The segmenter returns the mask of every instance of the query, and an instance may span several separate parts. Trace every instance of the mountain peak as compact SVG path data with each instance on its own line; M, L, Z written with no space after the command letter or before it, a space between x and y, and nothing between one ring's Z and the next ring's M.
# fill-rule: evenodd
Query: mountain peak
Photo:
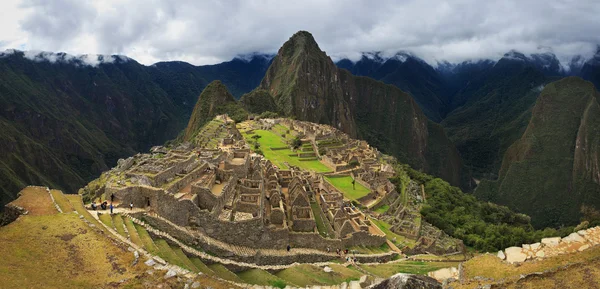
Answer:
M280 49L277 56L284 57L295 57L303 53L307 54L312 52L313 53L321 53L326 56L324 52L320 49L312 34L306 31L299 31L291 37L284 44Z

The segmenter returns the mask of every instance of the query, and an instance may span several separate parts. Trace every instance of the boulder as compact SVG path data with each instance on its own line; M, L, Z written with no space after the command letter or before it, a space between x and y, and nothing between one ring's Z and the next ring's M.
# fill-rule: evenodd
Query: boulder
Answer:
M541 241L542 244L549 246L554 246L558 245L561 241L561 238L559 237L555 237L551 238L543 238Z
M520 247L510 247L505 249L506 259L507 262L511 263L524 262L527 258L527 254L524 253L522 248Z
M585 240L580 234L576 233L573 233L568 236L563 238L562 241L565 242L571 243L572 242L585 242Z
M506 256L502 250L500 250L500 252L499 250L497 254L498 258L500 258L501 260L505 260L506 258Z
M171 269L165 274L164 278L167 279L173 277L177 275L177 272L174 270Z
M331 267L327 266L325 266L323 270L328 273L333 271L333 269Z
M540 258L546 257L545 256L545 252L543 250L539 250L541 251L536 252L535 257Z
M578 248L578 251L583 251L589 248L590 246L587 244L584 245Z
M442 289L442 284L430 277L418 275L408 274L403 273L399 273L389 278L368 287L372 289Z
M540 249L541 247L541 243L538 242L538 243L531 244L530 247L531 250L536 251Z

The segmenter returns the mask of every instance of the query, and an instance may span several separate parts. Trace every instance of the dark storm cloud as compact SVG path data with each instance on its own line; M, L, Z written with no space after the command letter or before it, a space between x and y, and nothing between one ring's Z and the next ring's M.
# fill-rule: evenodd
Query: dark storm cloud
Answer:
M322 49L332 56L356 57L361 51L383 51L389 53L403 50L412 52L428 61L447 60L454 62L475 58L497 58L512 48L528 53L552 49L563 61L576 54L589 54L600 41L599 26L600 5L595 0L589 1L412 1L192 1L141 0L109 1L61 0L55 1L29 0L19 6L29 12L21 21L21 28L27 35L27 48L37 50L64 51L75 54L90 53L108 54L115 53L125 54L146 64L162 60L185 60L196 64L211 63L227 60L237 55L255 52L273 53L297 30L306 30L312 32Z

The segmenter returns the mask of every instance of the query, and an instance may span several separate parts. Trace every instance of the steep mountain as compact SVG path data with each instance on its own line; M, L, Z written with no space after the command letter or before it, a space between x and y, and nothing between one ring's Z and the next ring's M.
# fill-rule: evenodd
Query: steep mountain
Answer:
M590 59L585 62L581 69L580 73L581 77L587 80L592 82L595 86L597 90L600 90L600 47L599 45L596 54Z
M569 77L546 85L539 95L531 112L531 118L522 136L508 148L503 158L498 180L494 181L482 181L475 193L478 197L499 203L531 216L534 226L539 227L578 223L582 204L600 207L600 96L593 84L576 77Z
M221 114L228 113L235 120L237 115L243 115L237 121L243 120L245 114L246 114L240 103L237 102L224 84L220 80L215 80L206 87L200 95L192 113L187 126L185 130L183 140L188 141L192 139L205 124L216 116Z
M281 114L304 120L332 125L353 136L358 136L387 153L397 156L401 161L445 179L456 185L461 184L462 177L460 156L440 126L428 120L412 97L395 86L382 83L371 78L354 76L348 70L339 68L332 61L318 46L311 34L303 30L294 35L281 47L258 88L269 93Z
M0 155L0 209L11 200L20 189L29 184L46 185L72 193L111 166L119 159L172 139L185 128L197 98L207 84L214 79L222 79L240 95L250 90L258 85L270 61L269 57L257 55L248 59L235 59L222 65L196 66L181 62L158 63L152 66L144 66L131 59L121 56L89 56L75 57L62 53L6 51L0 55L0 150L5 153Z
M389 58L385 59L378 53L369 53L362 56L360 60L353 62L347 59L342 59L335 64L341 68L346 69L356 76L365 76L379 80L385 83L394 85L404 91L410 93L426 116L437 122L441 121L448 109L450 95L450 91L446 89L444 81L436 70L418 57L405 53L399 53Z
M528 123L532 108L543 86L559 77L547 76L549 70L543 71L539 61L534 61L530 58L514 51L506 54L494 66L484 70L482 74L476 75L460 90L454 95L452 106L456 107L442 122L450 138L456 145L466 165L469 166L474 176L478 178L495 178L501 163L502 157L507 148L520 137Z

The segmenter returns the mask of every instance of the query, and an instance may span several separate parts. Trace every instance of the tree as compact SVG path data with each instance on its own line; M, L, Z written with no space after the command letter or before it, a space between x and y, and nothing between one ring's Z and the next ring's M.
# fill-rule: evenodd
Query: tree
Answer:
M299 136L296 136L292 142L292 146L294 149L298 149L301 145L302 147L302 142Z

